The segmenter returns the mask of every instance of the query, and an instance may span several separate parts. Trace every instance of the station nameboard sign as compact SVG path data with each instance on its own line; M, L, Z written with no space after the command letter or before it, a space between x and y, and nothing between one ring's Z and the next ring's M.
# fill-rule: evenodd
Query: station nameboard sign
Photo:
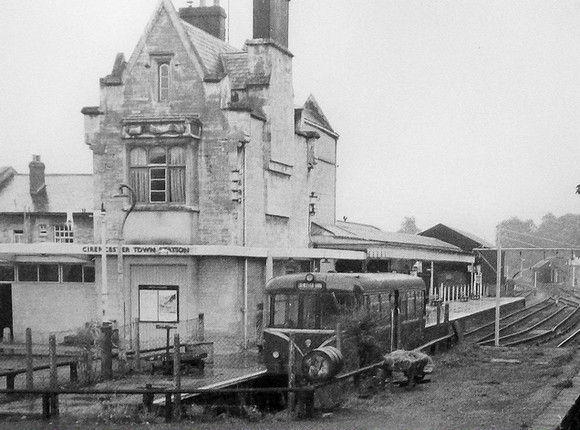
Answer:
M116 243L110 243L104 248L107 255L115 256L121 251L123 255L132 256L224 256L251 258L303 258L307 259L322 258L365 260L366 256L365 251L352 251L328 249L302 248L268 248L222 245L215 245L161 244L157 245L139 244L123 244L120 250ZM0 243L0 258L7 261L12 261L17 256L38 256L65 255L70 256L81 255L100 256L104 250L100 243L88 244L68 244L48 242L41 243Z
M194 255L193 249L196 247L185 245L123 245L121 250L124 255ZM102 254L102 245L83 245L81 251L83 254ZM106 245L106 254L118 254L119 250L117 245Z

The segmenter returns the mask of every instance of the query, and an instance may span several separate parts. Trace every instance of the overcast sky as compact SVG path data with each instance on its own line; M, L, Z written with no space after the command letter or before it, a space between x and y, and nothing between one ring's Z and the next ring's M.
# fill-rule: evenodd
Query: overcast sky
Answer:
M580 179L580 0L396 0L291 0L290 49L293 53L295 104L300 106L312 92L339 136L339 153L337 218L376 225L387 231L396 231L405 216L414 216L421 230L441 222L493 241L496 224L512 215L539 223L544 214L580 213L580 197L573 192ZM0 43L4 67L0 67L0 165L11 165L24 174L32 154L41 154L49 173L92 172L91 151L84 145L82 107L99 105L99 79L110 73L117 51L129 58L159 0L22 0L0 2ZM251 35L251 0L222 0L222 6L230 11L230 43L239 48ZM176 8L186 6L185 0L173 0Z

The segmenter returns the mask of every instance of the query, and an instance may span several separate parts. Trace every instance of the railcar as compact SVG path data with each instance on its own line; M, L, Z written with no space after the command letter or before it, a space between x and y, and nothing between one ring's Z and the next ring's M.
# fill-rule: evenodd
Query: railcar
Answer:
M287 375L291 365L295 376L312 380L325 380L339 372L343 362L347 371L366 365L372 364L377 357L397 349L411 349L420 345L424 335L426 287L422 279L415 276L393 273L304 273L281 276L270 280L266 286L267 304L264 334L264 364L271 375Z

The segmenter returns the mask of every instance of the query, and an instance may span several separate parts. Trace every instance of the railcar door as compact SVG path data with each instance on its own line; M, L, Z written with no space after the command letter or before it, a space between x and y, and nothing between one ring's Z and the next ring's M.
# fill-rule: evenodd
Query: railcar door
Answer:
M391 351L398 349L400 344L400 324L399 317L400 311L399 307L400 301L400 297L399 290L395 290L389 294L389 298L391 313Z

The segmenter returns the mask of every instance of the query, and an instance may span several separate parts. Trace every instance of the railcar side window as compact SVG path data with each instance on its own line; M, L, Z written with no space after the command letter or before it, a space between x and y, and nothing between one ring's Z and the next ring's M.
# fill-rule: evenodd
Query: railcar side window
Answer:
M380 294L374 294L369 296L370 298L370 308L371 312L377 315L381 315L381 311Z
M381 296L382 316L388 318L392 317L391 316L391 304L390 295L385 294Z
M407 313L407 295L403 293L399 296L400 303L399 304L400 316L402 320L406 320L408 316Z
M334 329L339 321L339 316L351 313L355 310L355 297L350 294L332 292L332 293L321 294L320 298L321 300L321 313L320 328L325 329Z
M280 327L295 328L298 321L298 296L294 294L276 294L273 299L271 320L274 327Z
M408 319L414 319L415 317L415 293L414 291L410 291L409 293L408 291L408 302L407 300L408 307L407 316L408 314Z

